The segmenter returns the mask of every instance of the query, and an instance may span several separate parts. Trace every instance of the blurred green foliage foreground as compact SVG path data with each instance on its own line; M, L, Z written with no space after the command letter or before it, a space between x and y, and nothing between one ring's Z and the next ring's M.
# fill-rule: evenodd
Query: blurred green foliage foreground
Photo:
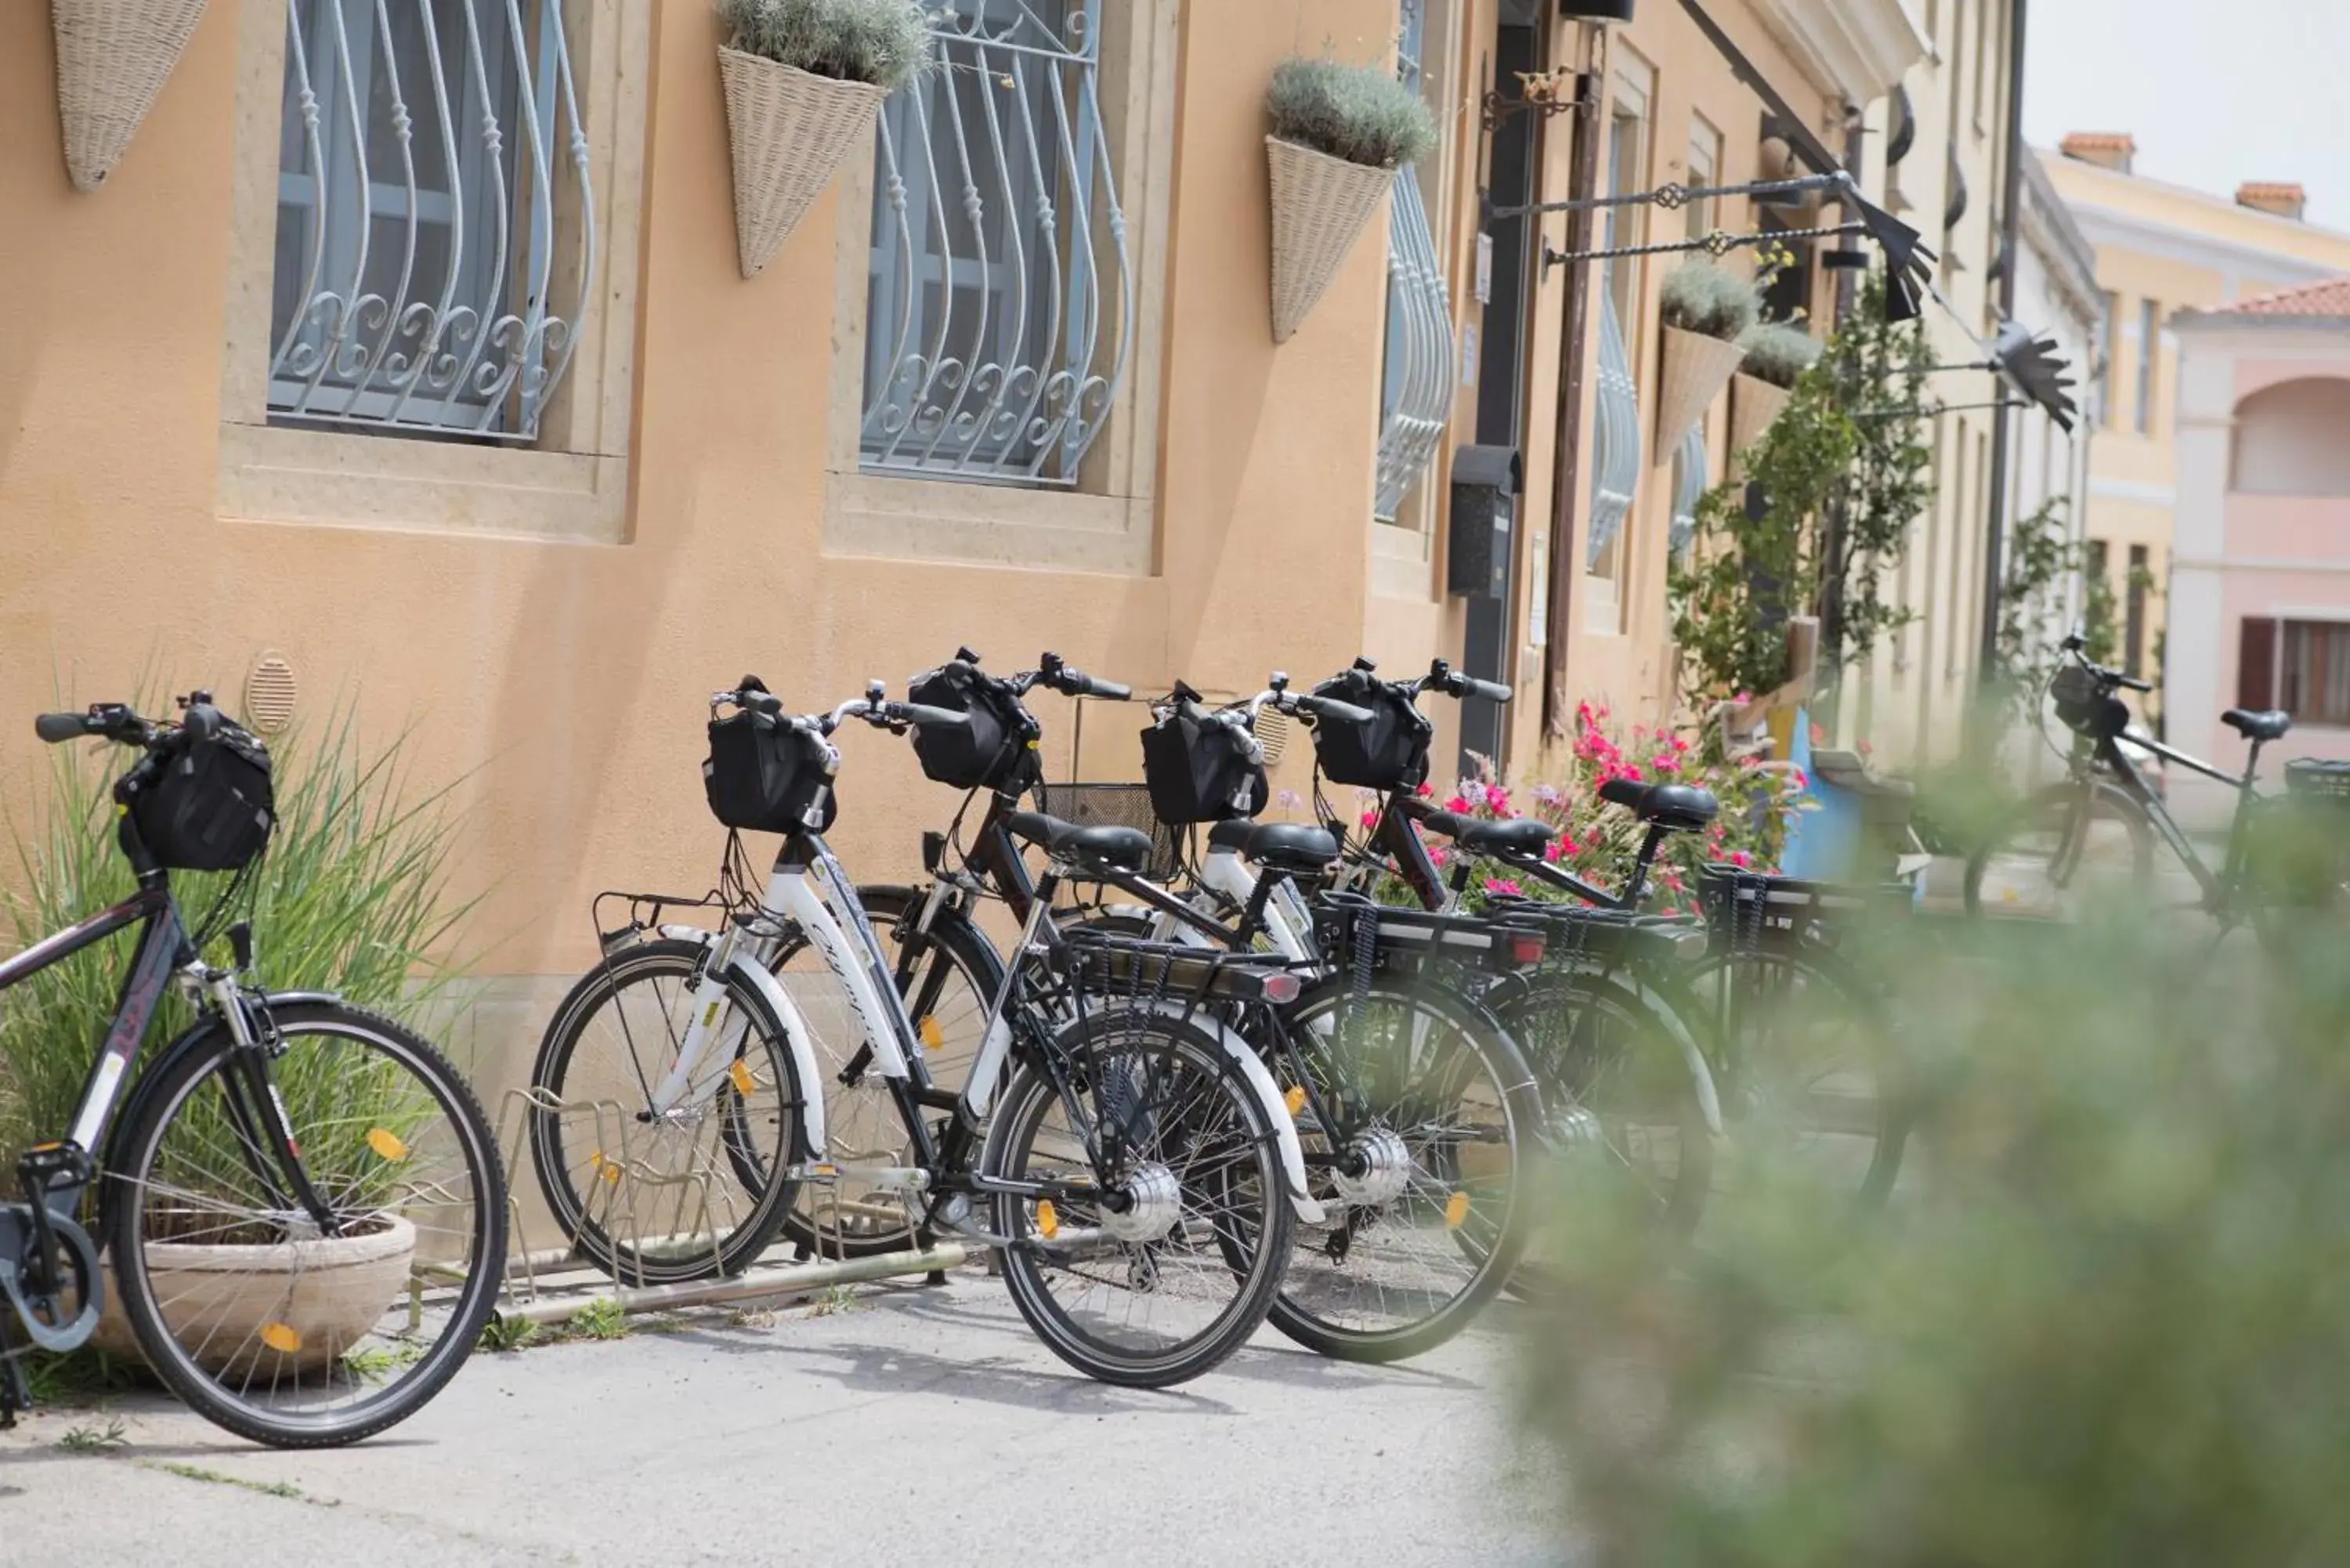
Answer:
M1551 1239L1574 1283L1533 1313L1522 1415L1556 1461L1562 1560L1604 1565L2262 1565L2350 1564L2350 940L2314 914L2272 946L2240 934L2213 949L2210 926L2134 907L2080 927L1914 929L1868 957L1897 989L1898 1045L1912 1072L1919 1119L1902 1180L1884 1210L1864 1213L1823 1175L1734 1127L1706 1223L1693 1245L1667 1246L1636 1209L1607 1207L1610 1184L1561 1177Z

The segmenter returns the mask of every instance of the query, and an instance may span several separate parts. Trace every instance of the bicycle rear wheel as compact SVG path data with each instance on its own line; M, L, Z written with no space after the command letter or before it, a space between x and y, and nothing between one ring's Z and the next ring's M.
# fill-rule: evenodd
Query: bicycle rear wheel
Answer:
M1210 1030L1148 1009L1104 1003L1066 1027L1054 1044L1054 1064L1025 1064L1014 1074L995 1117L983 1168L994 1180L1066 1184L1057 1200L999 1193L993 1203L993 1231L1015 1241L1003 1252L1003 1273L1017 1309L1051 1350L1073 1366L1106 1382L1157 1388L1206 1373L1247 1340L1271 1308L1289 1253L1293 1210L1284 1183L1272 1106L1266 1106Z
M1511 1276L1527 1241L1532 1075L1508 1036L1480 1006L1450 992L1378 978L1361 990L1342 975L1319 982L1283 1015L1313 1092L1301 1102L1298 1126L1325 1223L1303 1226L1271 1322L1292 1339L1323 1355L1362 1362L1389 1362L1421 1354L1460 1333ZM1296 1065L1270 1052L1292 1078Z
M236 1046L223 1031L163 1064L117 1139L108 1172L109 1233L122 1308L148 1364L189 1406L221 1427L253 1440L282 1447L325 1447L365 1438L415 1413L441 1389L471 1353L494 1303L506 1247L506 1192L492 1132L471 1088L432 1045L392 1021L339 1004L307 1003L273 1010L285 1051L273 1061ZM298 1152L297 1168L337 1221L328 1235L294 1195L295 1175L257 1130L267 1124L255 1068L265 1068Z
M2153 881L2153 832L2143 807L2110 784L2068 783L2050 786L2028 797L1968 860L1964 887L1965 909L1970 916L2069 920L2098 898L2143 900Z

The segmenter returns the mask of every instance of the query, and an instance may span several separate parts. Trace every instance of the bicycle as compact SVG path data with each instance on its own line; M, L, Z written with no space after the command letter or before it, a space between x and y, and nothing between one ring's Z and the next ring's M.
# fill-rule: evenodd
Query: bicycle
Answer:
M778 832L784 838L763 891L737 905L718 934L630 919L551 1021L533 1080L544 1098L530 1125L535 1165L551 1208L581 1251L604 1265L686 1276L747 1264L783 1226L801 1186L859 1179L912 1208L908 1234L920 1246L948 1233L994 1250L1016 1308L1055 1355L1105 1382L1161 1387L1209 1371L1253 1333L1278 1290L1294 1211L1318 1219L1286 1109L1253 1054L1219 1022L1222 1009L1267 1006L1295 992L1295 978L1254 964L1058 931L1043 914L1060 878L1118 869L1148 850L1148 839L1014 812L1002 826L1046 850L1049 868L988 1008L981 1046L960 1091L936 1086L868 914L821 836L834 814L835 732L853 719L892 732L969 731L964 714L887 700L879 685L827 712L790 717L754 678L712 697L712 755L704 774L713 812L729 830ZM637 1126L674 1131L691 1158L691 1185L726 1199L729 1221L662 1253L608 1231L606 1189L640 1178L575 1142L603 1124L564 1112L591 1096L624 1109ZM806 1016L775 974L781 954L811 946L837 986L856 1044L838 1076L844 1089L876 1081L894 1111L909 1157L859 1164L829 1157L826 1078ZM613 1062L582 1064L588 1023L636 1000L659 1024L640 1049L628 1030Z
M1399 921L1340 942L1349 964L1326 963L1312 924L1326 916L1300 903L1289 921L1273 901L1295 897L1293 879L1318 881L1339 850L1319 827L1225 820L1208 827L1209 862L1243 854L1265 868L1259 893L1232 925L1167 889L1147 860L1153 836L1110 826L1091 831L1128 836L1136 856L1087 880L1129 894L1146 915L1086 905L1051 917L1070 929L1283 964L1305 981L1294 1001L1233 1019L1232 1029L1282 1084L1320 1213L1301 1213L1296 1246L1268 1321L1308 1349L1349 1360L1387 1361L1419 1354L1460 1331L1506 1279L1525 1238L1525 1131L1534 1109L1531 1078L1500 1027L1460 990L1430 982L1420 961L1430 950L1505 968L1539 938L1469 917ZM1000 901L1017 920L1044 919L1056 889L1031 878L1010 825L1040 780L1030 744L1041 729L1021 700L1041 687L1076 695L1124 697L1126 689L1076 675L1048 653L1034 670L997 679L966 649L931 678L1012 742L994 754L952 755L931 744L925 771L968 792L952 830L924 836L928 889L896 889L900 988L920 1020L949 971L957 995L980 984L999 963L975 918L982 900ZM1168 808L1177 817L1265 798L1261 762L1233 769L1225 757L1190 780L1197 806ZM1289 715L1359 713L1342 702L1282 693ZM1183 744L1160 751L1165 763L1188 772L1197 760ZM965 846L962 822L973 800L984 802ZM1235 733L1210 719L1210 733Z
M100 1255L110 1259L127 1324L146 1364L199 1415L247 1439L293 1449L346 1444L380 1432L421 1409L464 1363L492 1310L504 1258L507 1195L492 1133L472 1089L432 1044L395 1022L345 1004L330 992L268 992L256 985L250 925L230 926L233 969L204 961L205 932L186 929L169 882L172 869L244 872L264 851L275 819L267 753L195 691L176 724L146 720L121 702L38 717L36 732L47 743L96 736L144 753L114 786L118 844L136 876L133 894L0 963L2 989L135 927L136 947L68 1132L24 1151L16 1168L23 1200L0 1206L0 1418L29 1405L22 1354L78 1350L100 1330L105 1285ZM134 1076L143 1041L175 981L198 1015Z
M2292 715L2280 711L2227 710L2220 720L2250 742L2244 772L2236 775L2130 728L2131 715L2118 691L2151 691L2150 683L2091 661L2077 633L2060 644L2064 659L2049 681L2048 694L2074 739L2066 759L2067 777L2028 796L1970 856L1965 874L1964 906L1971 918L1991 912L2074 918L2083 903L2101 894L2143 898L2151 888L2156 839L2170 849L2198 887L2197 906L2220 922L2223 932L2268 909L2254 886L2255 829L2266 805L2254 789L2262 748L2290 732ZM2237 798L2220 865L2214 868L2199 851L2127 750L2135 748L2231 788Z

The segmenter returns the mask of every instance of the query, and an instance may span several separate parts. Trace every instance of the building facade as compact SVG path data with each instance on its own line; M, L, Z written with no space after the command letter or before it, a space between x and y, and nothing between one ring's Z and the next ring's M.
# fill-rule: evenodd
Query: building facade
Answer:
M2097 375L2088 402L2098 413L2087 529L2089 565L2112 597L2116 662L2149 680L2178 664L2164 658L2180 477L2176 402L2180 371L2173 319L2183 310L2205 310L2350 271L2350 238L2302 222L2301 187L2272 182L2247 182L2233 201L2155 181L2134 171L2135 144L2127 134L2080 133L2066 137L2062 152L2043 159L2051 181L2095 248L2104 307ZM2179 692L2158 700L2156 717L2168 721ZM2204 715L2181 708L2177 716L2199 727Z
M514 1079L546 1008L595 953L588 901L599 888L701 886L719 849L697 783L707 693L749 670L803 709L903 679L969 645L1005 670L1045 649L1139 689L1253 692L1274 667L1308 680L1367 651L1397 671L1444 656L1516 691L1509 709L1437 707L1440 742L1532 772L1577 697L1661 721L1673 695L1664 576L1679 518L1730 460L1727 407L1657 451L1658 292L1670 256L1559 265L1575 221L1562 212L1497 221L1492 208L1795 172L1757 82L1941 249L1954 355L1988 327L2011 34L2004 0L1641 0L1630 24L1603 27L1549 0L952 0L937 9L941 70L900 91L764 270L742 275L716 17L704 0L442 0L387 10L352 0L214 0L104 185L77 191L60 157L56 48L44 6L0 13L0 714L207 684L234 712L299 725L355 703L369 734L409 732L415 779L452 784L493 1082ZM1394 65L1438 112L1440 147L1407 172L1295 337L1271 337L1265 86L1282 57L1320 53ZM1920 620L1883 701L1932 732L1970 675L1985 514L1981 421L1954 417L1939 508L1903 571ZM859 877L903 879L953 805L887 736L848 735L837 844ZM1452 593L1449 493L1461 448L1515 457L1504 593ZM1050 777L1134 778L1140 712L1094 703L1045 711ZM1592 244L1837 222L1727 198L1598 221ZM1825 322L1849 284L1810 240L1779 297ZM43 787L39 749L14 724L0 728L0 792L16 810Z
M2262 766L2273 786L2283 758L2350 758L2350 277L2247 298L2177 317L2179 376L2176 417L2178 495L2166 684L2173 743L2230 767L2241 767L2247 742L2219 719L2228 707L2291 711L2294 726L2283 743L2269 746ZM2173 793L2208 826L2223 824L2235 801L2222 786L2174 771Z

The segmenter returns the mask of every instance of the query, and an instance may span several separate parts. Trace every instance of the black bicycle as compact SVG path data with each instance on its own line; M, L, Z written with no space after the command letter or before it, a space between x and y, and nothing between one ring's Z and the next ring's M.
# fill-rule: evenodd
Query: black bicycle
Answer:
M2152 890L2156 843L2167 846L2196 884L2195 904L2229 929L2250 919L2266 936L2276 925L2263 917L2286 906L2270 871L2281 869L2262 849L2292 833L2269 831L2286 821L2271 808L2285 804L2256 794L2261 749L2289 733L2293 717L2283 711L2228 710L2220 720L2250 742L2245 770L2238 776L2130 728L2131 715L2117 692L2151 691L2149 683L2093 662L2077 634L2062 643L2064 661L2051 679L2048 694L2073 738L2065 778L2028 796L1970 857L1963 888L1969 915L2070 919L2099 897L2142 899ZM2212 866L2176 822L2162 794L2132 758L2133 748L2228 786L2238 795L2220 865ZM2299 760L2287 764L2286 783L2291 796L2335 796L2345 770L2340 764ZM2316 867L2324 892L2339 885L2338 867Z
M135 893L0 964L2 989L135 926L140 931L117 1003L66 1136L26 1149L16 1164L22 1200L0 1208L0 1424L30 1403L23 1356L98 1345L138 1355L200 1415L246 1438L283 1447L329 1447L373 1435L421 1409L463 1364L493 1308L504 1253L507 1195L489 1125L467 1084L433 1046L403 1026L321 992L271 992L255 985L250 926L229 927L234 970L206 962L204 933L187 930L169 883L172 869L242 873L264 852L275 818L267 751L195 691L176 724L149 721L120 702L37 719L45 742L98 736L144 753L115 784L119 845L136 875ZM134 1077L142 1041L176 983L196 1016Z

